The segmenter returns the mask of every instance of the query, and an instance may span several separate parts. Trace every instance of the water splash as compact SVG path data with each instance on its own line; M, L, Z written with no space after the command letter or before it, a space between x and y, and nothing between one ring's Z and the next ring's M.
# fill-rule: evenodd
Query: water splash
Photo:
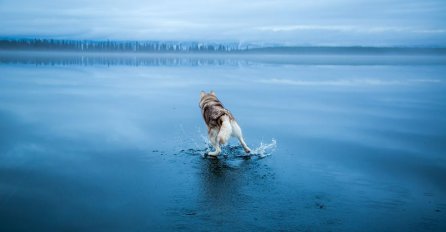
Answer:
M208 139L207 134L200 129L202 128L197 128L196 133L191 134L186 132L182 125L179 125L179 134L177 138L177 152L190 155L200 155L204 158L207 158L207 153L214 150ZM237 159L239 158L248 159L251 157L264 158L272 154L275 150L277 146L277 141L273 138L270 143L266 143L260 142L259 146L254 148L249 155L245 153L242 147L237 143L237 145L233 145L229 144L221 147L222 151L220 156L226 159Z
M273 138L271 142L272 143L265 143L261 142L259 146L251 151L251 154L254 155L258 156L260 158L264 158L272 154L275 150L277 146L277 141Z
M266 157L272 155L275 150L277 146L277 141L273 138L270 143L265 143L261 142L259 146L253 149L250 154L246 154L244 151L243 147L240 145L228 145L222 146L222 155L226 158L232 159L233 158L241 158L248 159L255 156L261 159ZM213 149L210 144L206 144L208 145L206 152L213 150ZM206 155L202 156L206 158Z

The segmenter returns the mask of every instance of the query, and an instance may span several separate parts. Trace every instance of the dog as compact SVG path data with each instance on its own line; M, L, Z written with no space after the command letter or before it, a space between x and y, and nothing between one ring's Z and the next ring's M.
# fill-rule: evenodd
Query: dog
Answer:
M217 97L214 91L207 93L201 90L200 96L200 100L199 105L204 120L207 126L208 130L208 137L212 145L216 150L207 154L215 157L221 153L221 147L219 146L226 144L231 136L236 137L239 141L245 152L249 154L251 150L246 144L243 138L241 129L237 122L229 110L225 109L224 107Z

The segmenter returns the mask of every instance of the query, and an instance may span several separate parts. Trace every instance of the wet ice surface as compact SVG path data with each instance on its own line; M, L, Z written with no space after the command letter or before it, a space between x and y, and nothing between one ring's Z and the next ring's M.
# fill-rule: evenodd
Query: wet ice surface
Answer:
M206 231L251 230L318 231L446 231L446 117L446 68L444 64L424 62L418 65L366 63L361 65L255 63L234 61L201 65L182 64L171 66L164 64L147 66L63 64L59 63L19 64L4 63L0 65L0 231L29 230L160 231L171 230ZM206 131L198 106L199 91L214 89L219 97L239 121L248 144L255 152L264 154L247 159L234 139L223 151L226 155L216 159L202 158L209 146L204 139Z

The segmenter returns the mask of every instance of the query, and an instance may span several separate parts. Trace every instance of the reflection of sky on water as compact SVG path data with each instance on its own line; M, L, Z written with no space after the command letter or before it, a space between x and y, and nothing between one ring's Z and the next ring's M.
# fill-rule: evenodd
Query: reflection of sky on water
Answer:
M56 66L12 65L2 64L0 68L0 177L0 215L8 221L2 228L40 229L47 230L103 228L146 230L213 228L217 225L222 231L233 228L258 229L362 230L366 228L372 231L387 229L443 230L446 201L443 181L446 174L445 159L445 124L445 96L444 65L341 65L281 65L277 64L188 66ZM271 156L261 159L244 160L231 155L227 159L213 160L201 159L201 150L206 148L201 137L206 130L199 114L198 103L199 90L214 90L239 121L249 144L253 147L277 138L277 149ZM26 220L27 224L19 223L17 217Z

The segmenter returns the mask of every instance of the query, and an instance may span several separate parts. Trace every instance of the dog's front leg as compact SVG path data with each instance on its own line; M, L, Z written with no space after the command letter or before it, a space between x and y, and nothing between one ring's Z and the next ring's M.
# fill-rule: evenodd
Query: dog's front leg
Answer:
M208 134L209 139L212 145L215 149L213 152L209 152L208 155L213 156L218 156L220 154L221 150L220 146L217 140L218 133L218 129L214 128L210 130Z

